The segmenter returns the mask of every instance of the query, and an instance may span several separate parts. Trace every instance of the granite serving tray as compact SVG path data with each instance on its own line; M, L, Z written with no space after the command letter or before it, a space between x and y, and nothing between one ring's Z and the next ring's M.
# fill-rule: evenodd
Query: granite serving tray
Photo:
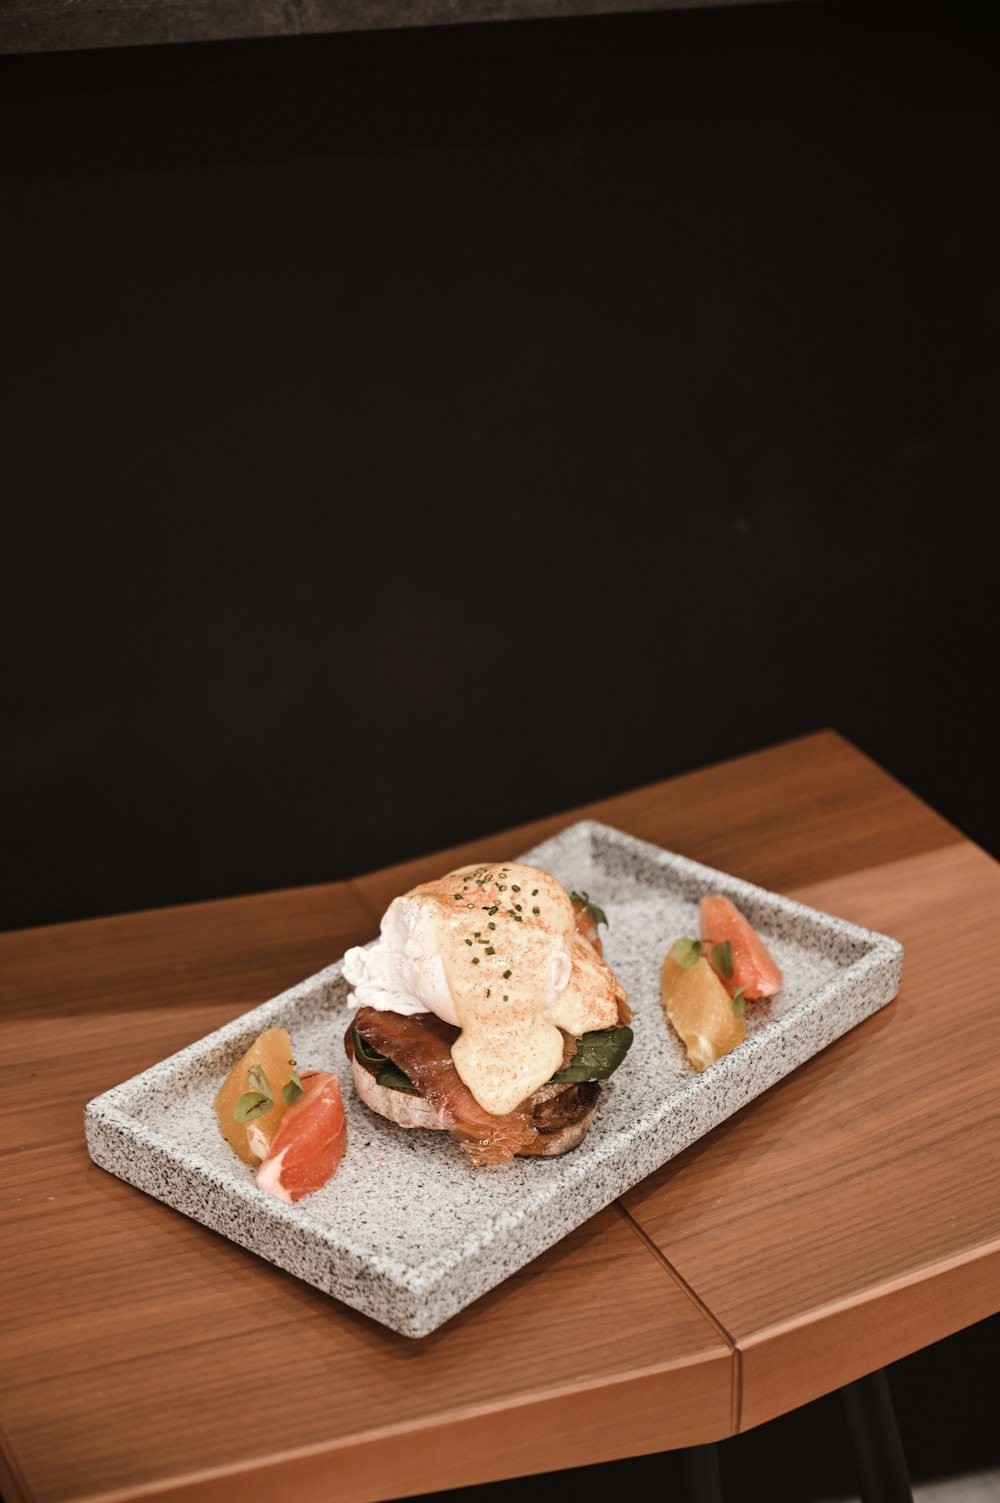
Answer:
M84 1119L92 1160L117 1176L396 1331L416 1338L429 1333L897 995L901 971L901 944L601 825L585 820L517 858L548 870L567 887L586 891L608 914L604 956L629 992L636 1040L623 1065L604 1086L596 1118L583 1144L561 1159L520 1159L499 1168L473 1169L446 1133L402 1129L369 1111L354 1095L342 1041L349 1014L340 961L88 1104ZM341 1078L348 1119L348 1150L333 1180L292 1207L255 1188L252 1170L237 1159L218 1132L212 1102L225 1075L261 1029L286 1026L301 1064L335 1070ZM728 894L764 937L786 977L779 997L747 1006L748 1037L738 1048L698 1075L663 1015L659 999L659 969L674 939L698 933L698 899L713 890Z

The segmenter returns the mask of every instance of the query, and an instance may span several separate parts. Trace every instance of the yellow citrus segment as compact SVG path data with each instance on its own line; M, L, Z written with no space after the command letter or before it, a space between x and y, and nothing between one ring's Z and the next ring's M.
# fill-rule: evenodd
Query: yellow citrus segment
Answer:
M734 1014L730 992L716 974L705 957L700 958L690 967L681 966L669 952L661 969L661 993L663 1005L673 1026L685 1045L691 1063L699 1072L733 1049L746 1037L745 1018Z
M266 1154L287 1107L281 1091L293 1072L293 1054L291 1040L284 1028L271 1028L260 1035L234 1067L217 1094L214 1103L223 1135L241 1159L251 1165L257 1165ZM273 1106L250 1123L242 1123L235 1120L233 1110L240 1097L255 1088L248 1077L254 1067L264 1072Z

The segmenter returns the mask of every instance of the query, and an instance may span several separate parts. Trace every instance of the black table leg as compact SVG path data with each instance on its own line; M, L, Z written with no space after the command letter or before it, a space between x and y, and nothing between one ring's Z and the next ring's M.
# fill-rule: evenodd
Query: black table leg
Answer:
M904 1453L885 1372L879 1370L840 1389L851 1437L859 1476L862 1503L912 1503L912 1492Z
M689 1503L722 1503L722 1491L717 1444L711 1443L685 1448L681 1453L681 1457Z

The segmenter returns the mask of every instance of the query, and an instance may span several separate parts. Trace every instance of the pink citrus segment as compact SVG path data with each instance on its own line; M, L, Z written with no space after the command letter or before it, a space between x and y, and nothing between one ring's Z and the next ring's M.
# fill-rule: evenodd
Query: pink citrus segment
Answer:
M290 1204L324 1185L336 1171L346 1147L346 1120L338 1079L331 1072L303 1072L301 1078L305 1094L299 1101L287 1109L256 1176L257 1185Z
M732 988L742 988L747 1000L757 1000L774 995L780 990L783 980L782 973L760 937L746 918L727 897L717 894L702 898L700 908L700 935L706 954L711 960L714 947L729 941L732 947L734 963L733 975L721 978Z

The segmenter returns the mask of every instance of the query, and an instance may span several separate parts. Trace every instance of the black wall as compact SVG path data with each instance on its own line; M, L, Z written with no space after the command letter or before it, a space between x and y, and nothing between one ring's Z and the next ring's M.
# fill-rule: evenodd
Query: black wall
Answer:
M995 694L998 258L995 89L1000 35L993 7L805 4L494 27L1 59L5 599L3 923L9 927L340 877L821 727L836 726L995 853L1000 847L988 718Z

